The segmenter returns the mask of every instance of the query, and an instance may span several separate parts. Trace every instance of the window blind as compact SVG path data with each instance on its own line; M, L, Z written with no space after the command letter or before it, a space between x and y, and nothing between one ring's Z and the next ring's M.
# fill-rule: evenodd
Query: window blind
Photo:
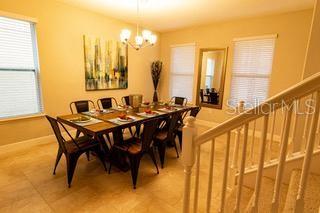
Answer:
M1 99L0 104L0 118L4 118L35 114L43 111L40 95L40 90L38 78L38 63L35 33L34 23L4 17L0 17L0 95Z
M270 75L272 71L273 58L274 54L275 44L275 37L268 38L264 37L260 39L258 38L247 40L243 40L235 41L234 46L234 51L233 70L231 86L231 96L229 101L229 105L236 106L240 101L244 101L246 108L250 108L258 105L266 100L268 96L269 89Z
M170 93L171 97L176 96L183 97L187 97L188 101L192 101L193 95L193 86L194 74L195 52L195 45L185 45L181 46L171 47L171 61L170 84Z

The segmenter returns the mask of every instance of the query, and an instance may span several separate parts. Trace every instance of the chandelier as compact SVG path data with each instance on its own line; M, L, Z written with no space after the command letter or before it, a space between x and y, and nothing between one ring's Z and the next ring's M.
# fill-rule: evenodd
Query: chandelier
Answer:
M139 0L137 0L137 18L138 20L136 26L136 35L134 41L134 43L130 41L131 33L131 31L127 29L123 29L120 34L120 39L123 44L126 44L137 50L138 50L145 47L152 46L156 43L157 39L157 36L150 31L145 29L140 33L139 24L139 14L140 10L139 6Z

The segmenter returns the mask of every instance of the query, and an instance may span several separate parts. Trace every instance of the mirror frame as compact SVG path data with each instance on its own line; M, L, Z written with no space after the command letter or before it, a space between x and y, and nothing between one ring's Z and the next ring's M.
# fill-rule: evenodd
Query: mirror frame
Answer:
M199 53L198 73L197 88L196 104L203 107L213 108L218 109L222 109L223 104L224 92L225 83L226 75L227 62L228 52L228 47L224 48L200 48ZM221 77L221 82L220 93L219 100L220 98L219 104L215 105L212 104L202 103L201 104L199 95L200 91L201 77L203 54L204 52L213 51L221 51L219 50L223 50L225 51Z

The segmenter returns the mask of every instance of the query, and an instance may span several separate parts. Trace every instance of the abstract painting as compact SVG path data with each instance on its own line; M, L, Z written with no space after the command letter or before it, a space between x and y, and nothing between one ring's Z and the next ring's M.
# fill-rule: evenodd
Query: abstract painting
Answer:
M85 82L87 91L101 90L116 89L124 89L128 88L128 50L127 45L121 43L121 42L113 40L106 40L84 35L84 47L85 69Z

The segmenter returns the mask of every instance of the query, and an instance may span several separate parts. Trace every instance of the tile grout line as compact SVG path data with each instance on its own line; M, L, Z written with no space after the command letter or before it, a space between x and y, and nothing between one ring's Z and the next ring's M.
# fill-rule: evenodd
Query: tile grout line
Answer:
M21 171L24 176L29 183L31 184L34 189L40 196L50 209L52 212L55 212L53 208L52 207L43 196L31 181L26 174L22 171Z

